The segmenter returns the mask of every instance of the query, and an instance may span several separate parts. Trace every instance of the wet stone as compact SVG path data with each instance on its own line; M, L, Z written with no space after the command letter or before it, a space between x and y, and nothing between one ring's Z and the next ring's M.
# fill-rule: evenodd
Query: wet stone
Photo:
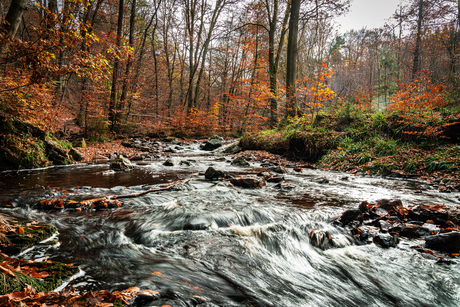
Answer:
M120 154L117 158L112 161L110 165L110 169L115 170L128 170L134 168L134 165L126 158L121 155Z
M264 186L265 184L265 179L260 177L252 176L237 176L239 177L230 178L230 182L235 186L237 186L245 188L260 188Z
M174 166L174 164L172 160L168 159L162 164L165 166Z
M348 209L350 210L346 210L342 215L340 219L343 224L346 225L352 221L358 219L360 216L361 218L362 212L358 209Z
M380 199L375 202L381 207L387 211L391 211L400 206L403 206L402 201L399 199L395 199L389 200L391 199Z
M329 180L328 179L324 177L319 177L321 178L317 178L310 180L319 184L328 184L329 182Z
M383 220L379 220L378 223L381 231L383 232L387 232L392 228L392 224L388 222Z
M294 190L297 187L291 184L285 184L279 183L277 184L272 188L288 191Z
M268 170L272 172L280 174L285 174L289 172L282 166L278 165L279 166L270 167Z
M224 172L220 170L218 170L213 167L209 167L204 174L206 179L210 180L214 179L218 179L222 177L224 177Z
M380 233L373 237L373 242L378 245L384 248L396 247L398 245L399 241L399 237L395 235L386 234L382 233Z
M284 176L280 175L273 175L269 176L265 178L267 182L278 183L285 180Z
M446 233L429 236L425 237L426 246L435 250L444 251L446 252L457 253L460 251L460 232L449 232L451 233Z
M231 162L232 167L233 166L237 166L246 167L251 165L242 157L240 156L236 158Z
M222 146L222 140L215 138L211 138L210 140L206 142L203 148L203 150L210 151L214 150Z

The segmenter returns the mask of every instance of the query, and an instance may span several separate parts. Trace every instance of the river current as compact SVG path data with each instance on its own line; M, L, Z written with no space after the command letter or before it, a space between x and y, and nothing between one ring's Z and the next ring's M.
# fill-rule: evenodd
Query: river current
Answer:
M210 166L235 174L258 174L262 169L257 162L246 168L235 167L211 154L199 150L196 145L189 145L170 157L176 166L163 166L164 158L139 163L135 170L106 175L99 174L108 168L108 164L100 164L0 173L0 204L9 204L13 207L0 209L1 214L21 220L34 220L52 224L59 228L58 245L37 247L18 256L25 259L49 259L80 266L84 272L69 283L79 291L103 289L113 291L135 286L160 292L157 300L139 304L148 306L284 306L460 306L460 260L451 265L439 264L410 247L416 245L422 245L424 241L403 238L396 248L384 249L374 244L358 246L342 228L332 226L331 221L347 209L354 208L363 200L371 201L383 198L400 198L405 206L421 204L459 204L455 194L442 194L418 181L365 177L308 169L300 173L290 172L282 184L290 184L290 188L277 188L273 182L260 189L245 189L231 186L228 181L207 181L201 174ZM77 200L138 192L153 186L172 182L190 178L187 183L168 191L150 193L137 198L125 199L125 206L119 209L95 212L43 212L32 208L35 203L45 198L60 197ZM310 244L309 234L311 230L329 231L336 243L336 247L323 250ZM326 185L313 180L323 176L330 181ZM189 160L192 165L179 164L180 160Z

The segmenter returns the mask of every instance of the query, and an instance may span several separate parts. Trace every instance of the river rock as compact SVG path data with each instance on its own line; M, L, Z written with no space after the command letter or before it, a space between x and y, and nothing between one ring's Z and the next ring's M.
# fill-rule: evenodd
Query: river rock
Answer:
M222 152L225 154L235 154L241 151L241 149L238 144L239 143L233 143L228 145L223 148Z
M70 158L71 156L74 161L80 161L84 160L84 157L82 153L76 149L75 148L71 148L69 152Z
M329 180L328 179L324 177L319 177L321 178L317 178L310 180L319 184L328 184L329 182Z
M285 174L289 172L282 166L278 165L279 166L275 166L268 168L269 171L281 174Z
M382 233L380 233L373 237L373 242L378 245L384 248L396 247L398 245L399 241L399 237L395 235L386 234Z
M172 160L168 159L162 164L165 166L174 166L174 164Z
M375 202L387 211L391 211L400 206L403 206L402 201L399 199L380 199Z
M344 212L340 218L340 221L344 224L342 225L346 225L354 220L358 219L358 218L362 217L362 212L358 209L349 209Z
M236 158L231 162L231 165L235 166L239 166L244 167L250 166L250 164L241 156L240 156Z
M444 206L415 206L409 210L408 215L411 220L420 221L426 222L427 220L431 220L438 224L445 224L449 218L448 212Z
M449 232L451 233L446 233L429 236L425 237L426 246L433 249L453 253L458 253L460 250L460 232Z
M448 215L448 220L458 225L460 225L460 206L456 205L452 206L447 209Z
M215 138L207 141L204 146L203 149L207 151L211 151L216 149L222 146L222 140Z
M265 181L263 178L254 176L240 176L232 178L231 177L230 182L235 186L237 186L245 188L260 188L264 186L265 185Z
M225 176L225 174L223 171L215 169L214 167L209 167L206 171L204 175L205 175L205 178L209 180L218 179Z
M280 183L276 184L273 188L288 191L294 190L296 187L295 185L289 184L285 184Z
M332 237L330 233L326 231L314 230L310 230L309 233L310 244L316 247L318 247L324 250L326 249L332 245Z
M121 155L120 154L117 158L112 161L110 165L110 169L117 170L128 170L134 168L134 165L126 158Z
M278 175L270 174L269 176L265 177L265 180L268 182L277 183L281 182L285 180L284 176L280 175Z

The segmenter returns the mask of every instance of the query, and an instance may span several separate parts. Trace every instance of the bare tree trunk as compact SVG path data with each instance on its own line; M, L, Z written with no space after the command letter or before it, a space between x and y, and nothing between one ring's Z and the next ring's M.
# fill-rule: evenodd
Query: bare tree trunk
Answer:
M422 28L423 14L423 0L419 0L418 9L417 31L416 36L416 41L414 53L413 64L412 75L411 77L413 81L419 72L420 68L420 59L421 37Z
M132 66L134 55L134 26L136 14L136 0L132 0L131 7L130 22L129 35L129 39L128 43L129 45L132 49L132 53L129 57L127 61L126 67L123 79L123 83L122 90L119 103L119 107L120 111L124 109L124 101L126 100L128 89L128 81L130 77L130 71Z
M289 24L289 33L287 45L287 64L286 81L286 85L288 108L288 113L292 116L297 116L296 88L297 68L297 47L298 25L299 16L300 8L300 4L301 0L291 0L291 12Z
M112 79L112 86L110 99L109 110L109 115L110 129L112 132L116 130L117 126L118 117L117 96L117 85L118 77L120 66L120 61L117 57L114 62L114 65ZM123 20L124 0L119 0L119 7L117 28L117 32L116 43L117 47L121 47L121 41Z

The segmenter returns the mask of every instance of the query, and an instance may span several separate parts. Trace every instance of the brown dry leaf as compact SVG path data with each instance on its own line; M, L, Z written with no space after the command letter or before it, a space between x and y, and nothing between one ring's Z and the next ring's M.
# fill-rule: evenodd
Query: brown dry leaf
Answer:
M150 274L152 275L164 275L162 273L158 271L155 271Z

